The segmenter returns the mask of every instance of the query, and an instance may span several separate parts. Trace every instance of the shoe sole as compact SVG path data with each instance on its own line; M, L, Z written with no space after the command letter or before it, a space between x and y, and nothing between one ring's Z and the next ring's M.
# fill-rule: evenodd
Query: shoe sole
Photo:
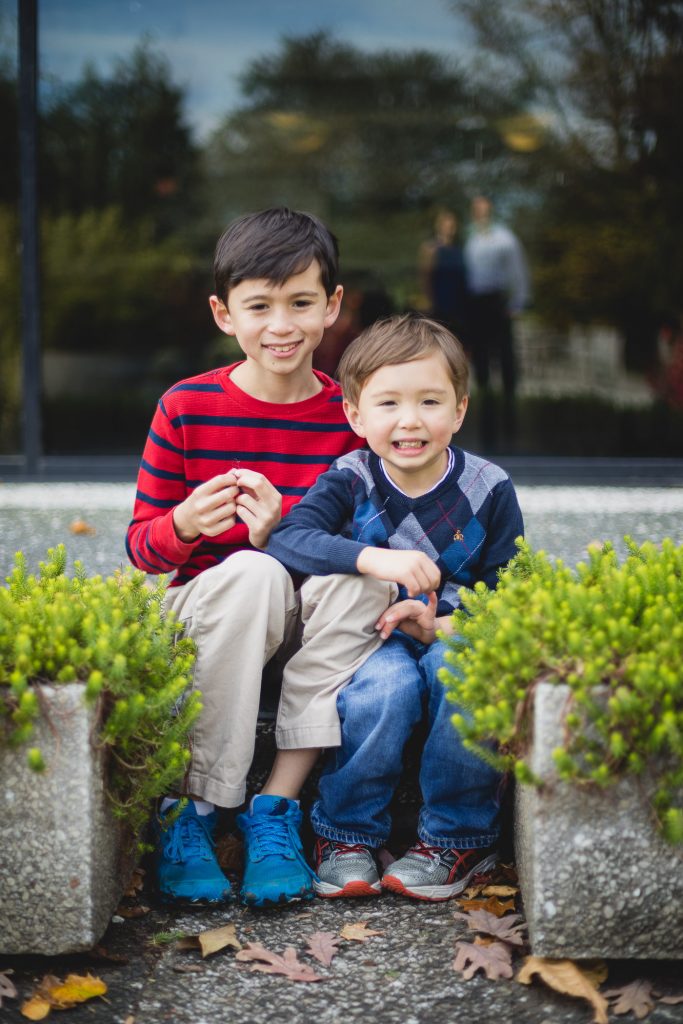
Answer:
M240 893L240 900L246 907L257 908L272 906L280 906L285 904L303 901L313 900L315 893L311 890L294 895L285 893L281 893L277 896L258 897L248 893Z
M370 883L363 880L353 880L346 883L343 888L321 881L314 882L314 889L316 894L322 898L357 897L368 897L379 896L381 892L380 882Z
M382 879L382 888L392 893L409 897L415 899L433 902L446 901L460 894L474 877L488 873L496 866L498 858L494 853L473 867L467 875L455 882L447 885L433 886L417 886L409 887L399 878L387 873Z

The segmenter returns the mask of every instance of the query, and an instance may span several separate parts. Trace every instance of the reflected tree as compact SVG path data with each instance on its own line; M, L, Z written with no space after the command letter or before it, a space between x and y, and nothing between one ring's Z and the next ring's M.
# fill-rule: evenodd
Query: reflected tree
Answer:
M488 56L483 78L494 95L508 95L512 89L524 98L527 111L544 125L546 144L539 157L537 214L530 213L530 232L535 238L537 308L546 318L561 322L605 319L620 327L626 339L629 364L644 369L654 357L656 331L663 314L681 311L680 283L683 278L683 240L680 229L683 206L683 142L678 105L683 94L683 4L678 0L495 0L483 5L470 0L453 0L453 9L466 14L478 32L479 46Z

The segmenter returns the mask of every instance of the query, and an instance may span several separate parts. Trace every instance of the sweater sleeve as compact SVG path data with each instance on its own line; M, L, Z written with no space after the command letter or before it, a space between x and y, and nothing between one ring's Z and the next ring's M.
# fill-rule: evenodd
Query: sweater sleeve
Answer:
M507 479L496 485L492 495L492 504L487 529L487 538L484 544L477 572L477 578L485 583L489 588L494 589L497 584L499 572L517 552L515 539L525 534L522 515L515 490L511 480Z
M186 496L184 457L181 440L176 434L161 400L155 413L144 450L138 475L137 488L132 520L127 530L126 545L129 558L136 567L148 573L157 574L170 572L185 563L202 538L187 544L177 537L173 523L173 510Z
M290 570L307 575L329 575L334 573L357 574L356 564L359 554L367 546L342 535L352 518L355 505L352 487L355 476L334 467L321 475L303 498L283 519L270 536L266 552L276 558Z

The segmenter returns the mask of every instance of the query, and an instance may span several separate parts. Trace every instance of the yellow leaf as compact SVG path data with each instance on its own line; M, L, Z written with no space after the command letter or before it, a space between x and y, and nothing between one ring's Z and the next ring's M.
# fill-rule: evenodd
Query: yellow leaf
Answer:
M607 1012L608 1004L606 1000L597 990L590 976L583 972L573 961L529 956L525 960L516 980L524 984L530 984L534 975L538 975L545 984L559 992L588 1001L594 1009L593 1024L608 1024Z
M486 896L503 897L508 897L516 895L519 891L518 887L506 885L487 885L482 890L482 895Z
M98 996L104 995L107 991L107 984L100 979L89 974L85 976L69 974L64 982L41 989L43 995L57 1008L72 1006Z
M242 950L242 945L236 935L235 924L231 923L221 927L204 931L197 936L197 940L201 949L202 959L219 951L227 946L231 946L238 950Z
M349 940L364 942L370 937L384 934L384 932L367 928L365 921L344 925L339 934L343 938Z
M38 995L34 995L22 1004L20 1012L25 1017L32 1020L42 1020L51 1012L51 1005L49 1001Z
M95 535L97 531L95 527L92 526L83 519L75 519L69 526L70 531L75 535Z
M515 904L513 900L500 900L491 895L488 899L458 899L457 901L460 907L465 911L478 910L485 910L493 914L497 917L501 917L510 912L514 912L515 908Z

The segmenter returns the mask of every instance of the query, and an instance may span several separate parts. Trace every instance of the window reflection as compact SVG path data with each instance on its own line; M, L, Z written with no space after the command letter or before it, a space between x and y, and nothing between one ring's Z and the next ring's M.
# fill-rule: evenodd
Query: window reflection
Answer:
M429 309L456 325L472 346L472 307L436 309L427 260L439 215L448 210L457 226L456 244L464 251L471 229L471 201L478 193L494 198L497 219L518 237L530 265L531 301L514 321L515 388L505 387L505 364L493 361L466 422L462 442L480 452L580 455L682 455L683 451L683 344L680 297L683 274L681 140L676 111L683 81L683 17L678 3L617 0L595 8L570 0L562 6L533 0L427 0L418 7L386 0L353 0L321 18L320 4L267 2L226 12L219 0L127 2L67 0L40 8L45 446L49 452L139 452L156 396L176 379L233 358L211 324L206 301L213 243L224 224L239 213L280 203L320 214L339 236L347 295L344 314L321 347L318 364L331 371L346 343L373 317L401 309ZM0 173L0 245L4 363L0 450L16 446L17 360L16 179L10 159ZM15 139L16 102L12 3L0 0L0 114L4 139Z

